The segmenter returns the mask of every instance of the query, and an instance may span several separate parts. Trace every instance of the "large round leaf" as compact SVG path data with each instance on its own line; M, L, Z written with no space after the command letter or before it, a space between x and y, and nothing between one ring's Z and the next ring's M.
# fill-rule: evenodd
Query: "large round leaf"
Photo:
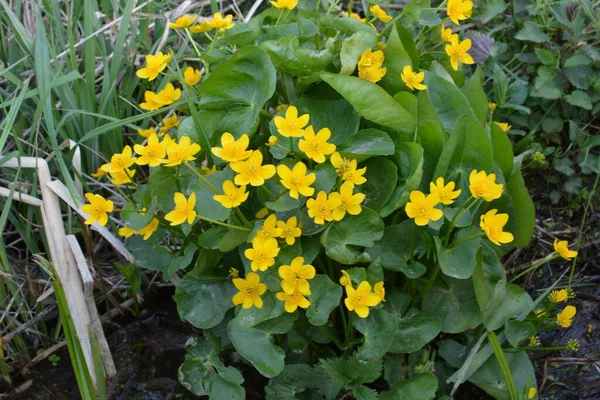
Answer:
M395 316L383 310L371 310L367 318L359 318L355 320L354 327L363 334L364 341L358 352L358 358L365 360L373 360L381 358L387 353L391 345L397 330L398 320Z
M425 372L411 379L402 379L391 385L389 391L385 392L380 395L380 400L430 400L434 398L438 385L437 377L432 372Z
M345 140L337 149L341 154L343 156L355 159L359 162L363 161L368 158L374 156L379 156L392 155L395 151L395 147L394 143L387 133L380 130L370 128L372 129L365 129L357 132Z
M230 340L239 354L248 361L263 375L269 378L275 377L283 370L285 363L285 352L280 347L273 344L273 339L271 334L263 330L242 325L237 317L229 322L227 329Z
M174 299L176 302L179 316L193 325L198 328L207 329L214 327L222 321L227 311L233 307L232 298L237 291L229 279L222 278L203 278L198 276L192 271L184 276L176 288Z
M306 313L308 319L310 323L317 326L324 325L328 320L331 313L340 303L343 291L341 286L335 283L326 275L318 274L310 281L311 294L309 297L311 304Z
M368 247L373 245L375 241L379 240L383 234L384 225L383 221L376 212L363 206L362 211L359 215L347 215L339 222L331 224L321 237L321 242L325 248L327 255L334 260L344 264L353 264L368 261L368 257L360 251L348 246L355 246Z
M478 237L460 242L455 245L452 245L448 248L443 246L441 239L435 235L434 240L435 240L439 263L442 271L445 275L460 279L466 279L472 276L475 268L477 253L480 247L480 238ZM472 227L459 230L456 240L465 239L478 233L478 230Z
M375 211L379 211L385 204L392 194L396 185L398 172L395 164L387 158L381 157L375 157L368 160L365 164L360 166L367 168L365 175L367 181L361 186L361 190L366 196L363 205L367 206Z
M410 353L420 349L436 337L439 333L441 329L441 321L438 315L427 311L423 311L415 309L410 309L399 321L398 326L392 343L389 349L389 353Z
M482 389L496 400L508 400L511 398L508 390L506 381L496 357L490 357L469 379L470 382ZM506 353L504 354L508 367L511 372L516 391L518 393L526 393L526 389L532 387L536 388L536 380L533 367L526 352L519 352L515 353Z

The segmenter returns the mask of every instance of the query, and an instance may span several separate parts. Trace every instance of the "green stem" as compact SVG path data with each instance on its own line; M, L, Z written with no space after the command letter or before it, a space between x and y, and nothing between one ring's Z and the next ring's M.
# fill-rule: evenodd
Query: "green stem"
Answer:
M235 211L238 216L246 226L251 226L251 224L246 218L238 207L237 208L236 206Z
M191 33L187 27L185 30L186 34L196 53L199 59L201 57L201 53L199 49L196 44L191 35Z
M484 236L485 234L485 232L481 232L477 234L475 234L473 235L465 238L459 239L451 243L449 248L451 248L459 243L467 241L475 238Z
M186 161L184 161L184 165L210 188L216 193L221 194L219 190L213 185L201 174Z
M320 7L321 3L321 0L317 0L317 2L315 12L319 12Z
M421 300L425 295L431 288L440 271L440 266L439 261L437 264L436 262L434 269L431 274L423 290L421 296Z
M504 348L502 351L511 353L523 351L547 351L566 350L570 350L565 346L559 346L555 347L522 347L515 349L508 348Z
M351 338L351 332L353 329L353 324L355 316L355 312L349 312L349 318L348 323L345 334L345 339L344 348L347 348L350 342Z
M451 233L457 221L461 220L456 217L460 214L461 214L461 218L462 217L461 213L465 207L469 204L469 205L467 209L467 212L471 205L475 203L468 204L473 200L475 200L471 195L459 208L455 213L453 218L452 219L444 241L446 247L448 243L450 238Z
M391 20L382 30L379 34L378 36L378 40L382 38L387 31L393 27L396 22L403 16L404 10L403 8L403 11Z
M413 261L415 247L416 245L416 238L419 231L419 227L415 226L412 233L411 238L409 256L409 260L408 265L411 265Z
M282 18L284 11L283 7L281 10L280 8L280 13L275 25L276 26L278 26Z
M244 227L229 224L225 223L209 218L198 215L196 217L202 220L218 225L224 226L233 229L235 229L249 232L252 230L251 229Z
M272 119L275 117L272 114L267 111L263 109L260 109L259 114L264 117L268 119Z
M495 333L490 331L487 336L494 353L506 382L508 391L511 400L517 400L518 398L515 385L513 380L512 375L499 341L496 336Z
M322 325L321 328L326 335L333 341L340 350L343 350L345 347L333 333L330 328L326 325Z
M554 256L548 259L544 259L528 268L517 275L510 280L509 283L511 283L515 281L522 276L527 274L532 271L536 269L540 266L557 258L558 258L559 255L555 253Z

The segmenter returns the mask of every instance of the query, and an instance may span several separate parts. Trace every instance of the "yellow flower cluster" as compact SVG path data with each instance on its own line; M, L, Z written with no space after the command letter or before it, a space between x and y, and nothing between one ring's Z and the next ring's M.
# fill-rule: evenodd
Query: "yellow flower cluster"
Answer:
M176 21L169 24L171 29L189 29L190 32L197 33L202 33L212 31L210 30L216 29L218 33L222 33L226 30L233 28L234 24L232 21L234 16L230 15L223 17L221 13L218 12L213 15L211 20L208 20L196 25L192 25L198 20L198 15L185 15L176 19Z
M362 54L358 62L359 77L374 83L379 82L385 75L388 68L382 67L384 60L384 53L380 50L373 51L369 49Z
M384 282L376 282L372 289L370 282L362 281L355 289L352 283L350 276L346 271L342 270L342 276L340 280L340 284L345 287L347 297L344 301L346 308L350 311L355 311L358 316L362 318L367 318L370 312L370 307L374 307L385 300L385 293Z

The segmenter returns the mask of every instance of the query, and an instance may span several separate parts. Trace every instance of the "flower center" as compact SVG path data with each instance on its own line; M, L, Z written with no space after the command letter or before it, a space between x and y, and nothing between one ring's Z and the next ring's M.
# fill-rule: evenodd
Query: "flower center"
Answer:
M346 210L348 204L346 199L342 199L341 202L340 206L339 206L342 210Z
M253 296L254 294L254 288L252 287L247 287L245 290L246 294L249 296Z
M263 252L258 252L256 257L256 261L261 262L262 262L266 261L267 257L265 253Z
M237 198L237 193L234 191L227 194L227 195L229 199L234 200Z
M247 172L250 174L254 174L257 169L257 167L253 164L249 164L247 167Z
M299 186L301 183L301 179L298 177L295 176L291 178L291 184L294 186Z
M313 141L310 146L313 151L318 151L321 145L320 141Z
M99 214L103 212L103 208L100 206L95 206L94 208L94 212L97 214Z
M490 187L490 183L486 181L484 182L482 182L477 186L476 191L478 195L482 195L489 191Z
M357 294L355 298L355 302L360 305L364 302L364 298L362 294Z
M422 205L418 206L418 214L422 217L427 217L429 214L429 207L425 205Z

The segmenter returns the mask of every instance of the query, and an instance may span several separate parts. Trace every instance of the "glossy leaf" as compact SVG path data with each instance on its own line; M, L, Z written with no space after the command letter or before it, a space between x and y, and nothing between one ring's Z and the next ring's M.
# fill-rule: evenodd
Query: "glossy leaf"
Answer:
M358 358L366 360L375 360L383 357L389 350L397 330L399 320L392 315L382 310L371 310L367 318L359 318L355 320L354 327L364 335L364 342L358 350Z
M377 37L375 31L369 31L365 30L354 33L353 35L343 41L340 53L341 65L342 65L340 73L346 75L351 75L355 69L358 61L364 52L376 46L377 42Z
M322 274L318 274L310 282L311 295L309 297L311 304L307 310L306 315L310 323L317 326L324 325L328 320L331 313L340 303L343 291L341 286L331 281L331 279L327 276Z
M438 261L442 271L445 275L460 279L466 279L472 276L476 263L476 256L480 246L480 237L473 238L465 241L457 242L468 238L480 232L476 229L471 227L459 230L456 239L456 246L451 243L449 247L444 247L440 238L434 235L438 257Z
M368 180L361 186L361 190L366 196L363 205L368 207L375 211L379 212L391 196L396 186L398 173L397 167L392 161L387 158L381 157L375 157L370 159L359 167L367 167L364 177Z
M455 84L434 73L427 73L425 79L425 83L427 86L427 91L430 100L446 131L453 131L459 118L464 115L475 117L474 113L466 97Z
M400 318L396 332L389 350L390 353L411 353L420 349L432 340L439 334L442 327L442 323L439 316L431 312L412 309Z
M438 381L435 375L429 371L418 375L411 379L402 379L391 385L389 391L385 392L380 395L380 400L430 400L434 398L438 387Z
M356 161L361 162L370 157L377 156L394 155L395 149L394 143L387 133L376 129L366 129L357 132L346 139L337 149L337 150L342 156L358 160Z

